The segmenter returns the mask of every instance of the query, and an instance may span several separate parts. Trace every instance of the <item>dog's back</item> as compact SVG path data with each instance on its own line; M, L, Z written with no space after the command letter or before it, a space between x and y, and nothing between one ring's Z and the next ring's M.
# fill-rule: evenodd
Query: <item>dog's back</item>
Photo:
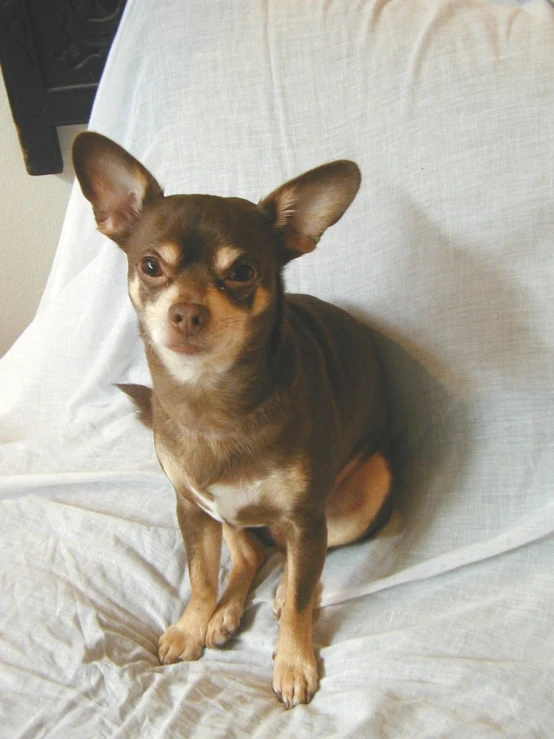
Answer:
M322 388L328 385L331 408L335 410L338 423L336 445L339 469L354 456L366 457L377 451L386 453L388 445L385 394L371 329L340 308L309 295L286 294L286 308L288 320L294 331L302 357L302 371L306 374L305 385L311 407L311 417L321 422L331 422L322 418L323 408Z

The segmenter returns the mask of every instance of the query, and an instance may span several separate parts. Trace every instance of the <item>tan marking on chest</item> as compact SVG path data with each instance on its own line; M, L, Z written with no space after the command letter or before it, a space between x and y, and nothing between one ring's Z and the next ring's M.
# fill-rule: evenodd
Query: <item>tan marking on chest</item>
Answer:
M297 463L282 469L274 469L266 476L260 479L233 484L218 483L211 486L208 491L213 499L215 511L224 521L236 526L262 526L272 524L278 516L287 512L298 496L303 493L306 485L306 478L299 464Z
M300 465L296 463L286 468L274 470L264 478L242 481L235 484L215 483L205 490L201 489L187 474L182 465L178 463L161 442L156 440L156 449L160 463L170 481L177 490L187 490L192 494L198 506L218 522L226 522L233 526L262 526L274 523L276 518L290 508L298 496L304 492L306 485L306 477Z

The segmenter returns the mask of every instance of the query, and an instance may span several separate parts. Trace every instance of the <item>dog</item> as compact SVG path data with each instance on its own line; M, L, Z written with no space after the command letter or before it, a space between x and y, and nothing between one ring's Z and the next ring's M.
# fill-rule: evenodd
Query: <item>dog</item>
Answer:
M273 689L286 708L310 701L318 688L318 670L312 642L314 600L328 549L360 540L383 526L389 514L392 474L389 461L385 389L370 329L337 307L310 296L284 294L283 269L289 261L313 251L324 232L342 216L357 193L362 179L356 163L342 160L323 165L285 183L256 204L240 198L203 195L165 195L153 175L121 146L98 133L84 132L76 138L73 148L74 167L84 195L91 202L99 231L114 241L128 256L128 294L137 313L152 379L152 388L121 386L136 403L143 421L152 427L157 458L176 491L178 521L184 540L192 595L181 617L160 636L158 654L162 663L199 659L204 649L224 646L237 631L251 584L265 560L264 547L255 530L264 530L286 554L285 569L273 603L280 629L274 655ZM218 602L218 579L222 538L230 551L231 569L226 587ZM339 261L336 279L342 279Z

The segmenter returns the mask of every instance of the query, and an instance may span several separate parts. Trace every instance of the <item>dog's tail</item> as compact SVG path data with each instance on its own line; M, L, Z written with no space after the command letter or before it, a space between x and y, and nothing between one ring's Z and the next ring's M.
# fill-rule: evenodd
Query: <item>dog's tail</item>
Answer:
M133 384L115 384L119 389L131 398L137 410L139 420L147 427L153 429L152 395L152 391L150 387Z

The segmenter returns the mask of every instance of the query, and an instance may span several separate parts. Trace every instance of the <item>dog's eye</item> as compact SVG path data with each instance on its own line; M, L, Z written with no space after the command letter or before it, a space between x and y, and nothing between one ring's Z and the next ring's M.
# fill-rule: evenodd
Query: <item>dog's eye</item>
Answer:
M254 275L254 271L251 266L244 262L237 262L232 268L227 278L229 281L241 283L247 282L251 280Z
M149 277L159 277L163 275L162 269L158 260L152 257L146 257L142 259L140 266L143 274Z

